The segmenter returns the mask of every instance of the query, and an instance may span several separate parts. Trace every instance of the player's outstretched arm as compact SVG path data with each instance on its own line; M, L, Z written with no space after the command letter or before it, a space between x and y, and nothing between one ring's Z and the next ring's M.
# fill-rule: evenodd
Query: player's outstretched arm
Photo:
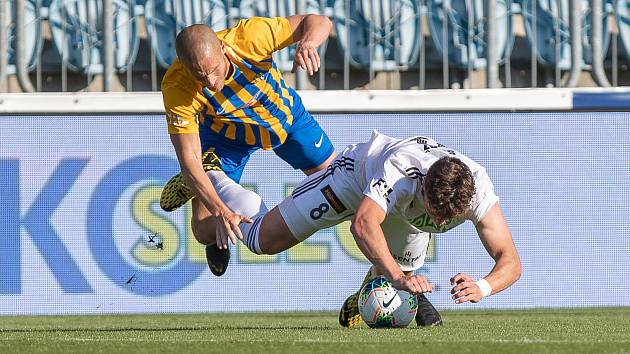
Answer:
M522 269L518 252L512 238L511 233L498 203L496 203L476 226L479 237L490 256L495 260L495 265L489 274L481 280L475 282L471 277L464 273L460 273L451 278L451 282L454 286L451 292L456 303L473 302L478 302L485 296L497 293L507 288L516 282L520 277Z
M217 218L216 229L216 241L219 248L227 249L228 245L228 238L235 245L237 236L242 241L243 237L238 226L241 222L246 222L251 223L250 219L246 217L232 212L218 196L213 186L202 167L201 154L201 146L198 134L171 134L170 137L178 158L182 174L186 183L213 216Z
M326 16L309 14L307 15L295 15L287 17L293 31L293 42L300 42L296 51L292 71L293 73L299 67L307 71L309 75L312 75L320 69L320 58L317 49L328 37L332 28L332 22Z
M352 221L351 231L359 248L363 253L372 263L376 267L378 271L391 281L396 288L407 291L413 294L417 294L432 291L432 286L425 277L414 275L406 275L401 271L400 267L392 257L380 225L384 221L386 214L384 210L374 201L368 197L364 197L360 204Z

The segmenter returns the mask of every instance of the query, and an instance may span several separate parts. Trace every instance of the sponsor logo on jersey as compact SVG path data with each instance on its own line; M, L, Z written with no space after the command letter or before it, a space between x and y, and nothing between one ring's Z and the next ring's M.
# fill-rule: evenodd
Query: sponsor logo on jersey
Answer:
M381 178L380 178L372 184L372 187L375 187L379 194L386 199L389 204L390 201L388 197L391 192L393 192L393 188L390 188L385 180Z
M190 122L175 114L169 113L166 114L167 122L168 124L173 126L182 127L187 126Z
M453 223L454 220L450 219L445 221L444 224L438 225L434 222L428 214L424 213L416 217L407 220L409 223L419 229L425 231L431 230L433 232L440 233L445 232L454 227L458 225L458 223Z
M339 199L330 186L331 185L327 185L320 190L324 196L325 198L334 210L339 214L340 214L348 209L345 206Z
M412 264L418 261L421 255L413 256L410 251L406 251L404 255L400 256L392 252L392 256L396 261L404 263Z

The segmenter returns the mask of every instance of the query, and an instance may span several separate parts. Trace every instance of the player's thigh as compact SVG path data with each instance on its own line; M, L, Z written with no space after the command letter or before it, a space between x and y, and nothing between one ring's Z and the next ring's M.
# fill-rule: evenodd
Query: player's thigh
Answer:
M293 247L301 241L294 237L283 218L278 207L275 207L265 215L261 223L259 234L259 247L263 254L275 254Z
M381 226L385 235L390 252L401 268L402 272L412 272L420 268L424 263L426 256L431 234L426 232L419 232L408 224L403 220L389 217L383 222Z
M292 194L280 203L277 208L291 233L300 243L317 231L336 225L350 218L355 212L345 196L350 192L343 187L343 172L338 169L336 174L331 171L320 171L308 177L294 189Z
M278 156L291 165L294 169L298 169L304 171L308 175L326 168L334 158L335 153L334 148L327 135L316 121L308 113L304 113L299 116L294 116L294 123L289 132L287 138L283 144L273 150Z
M197 241L205 245L216 244L216 220L201 201L194 197L191 202L192 204L191 229L192 227L193 234Z

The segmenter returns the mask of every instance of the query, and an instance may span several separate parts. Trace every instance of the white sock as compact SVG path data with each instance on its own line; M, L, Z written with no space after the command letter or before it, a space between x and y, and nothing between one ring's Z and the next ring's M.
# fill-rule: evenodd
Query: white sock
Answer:
M220 198L234 213L248 217L253 220L253 224L241 223L239 226L244 237L243 243L254 253L261 254L259 243L259 230L262 219L268 210L266 206L259 195L252 191L246 189L232 180L223 171L208 171L207 174Z

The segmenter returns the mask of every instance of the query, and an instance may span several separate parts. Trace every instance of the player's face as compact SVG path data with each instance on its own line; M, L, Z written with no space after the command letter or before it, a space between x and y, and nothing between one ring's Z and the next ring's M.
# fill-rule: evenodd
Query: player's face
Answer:
M202 86L206 87L210 90L216 92L220 91L224 86L229 67L229 62L222 51L220 55L210 55L201 59L197 62L192 64L190 71L190 73Z

